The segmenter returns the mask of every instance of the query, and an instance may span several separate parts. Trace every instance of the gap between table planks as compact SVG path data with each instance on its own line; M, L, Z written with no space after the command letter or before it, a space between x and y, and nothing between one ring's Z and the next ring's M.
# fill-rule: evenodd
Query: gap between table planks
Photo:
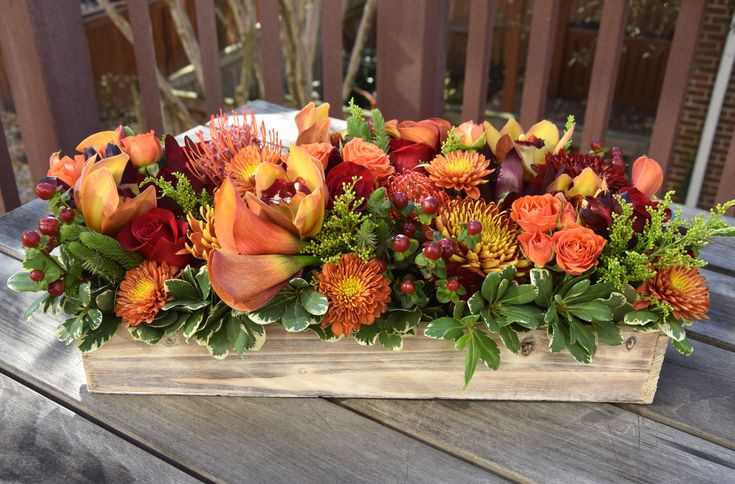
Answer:
M595 479L614 479L629 478L649 467L647 461L658 459L655 455L643 452L630 439L639 433L660 447L655 452L669 451L678 459L686 457L696 464L691 471L715 478L720 472L735 465L732 449L735 424L732 420L733 396L732 368L722 365L722 349L697 343L697 355L684 361L683 366L672 365L670 357L665 364L656 401L651 407L635 407L636 413L645 414L645 419L612 405L578 405L522 402L475 404L460 402L429 404L423 402L346 400L335 403L463 459L512 479L533 478L523 455L529 441L526 435L537 435L539 439L557 444L547 451L546 478L562 477L565 468L571 466L579 473ZM20 368L26 378L43 380L39 384L54 388L53 393L72 408L84 409L138 441L207 475L217 475L218 470L210 468L220 446L209 450L207 441L200 440L208 431L180 428L186 435L172 442L156 437L155 428L174 428L191 417L209 412L238 414L237 407L227 403L246 401L248 406L260 407L257 402L268 402L267 407L290 407L281 400L173 397L130 397L90 395L78 389L83 380L80 357L73 348L66 348L53 341L53 326L58 321L48 316L34 317L33 332L18 319L23 309L33 298L29 295L10 295L4 288L3 297L11 310L3 324L14 332L3 357L11 361L23 360L24 351L19 342L35 339L34 345L45 348L43 361L24 361ZM620 442L619 448L600 460L613 461L622 454L627 463L627 471L597 465L598 457L578 464L563 444L586 432L594 434L584 446L605 447L611 441ZM152 416L144 413L145 419L119 419L120 407L160 407L165 402L175 402L179 415ZM474 415L467 411L471 408L489 421L502 422L505 413L526 415L526 420L514 422L510 436L503 434L510 429L483 425L484 433L472 423ZM23 216L0 218L0 234L7 233L8 225L25 224L43 214L43 206L37 203L34 212L25 207ZM233 429L232 421L223 427L218 421L203 422L212 433L224 432L228 449L237 443L241 431L247 437L247 430ZM455 424L445 433L438 427L421 428L416 421L406 420L405 412L421 412L421 422L445 421ZM604 415L593 430L586 429L587 417L580 418L581 414ZM2 257L3 278L18 268L18 263ZM514 459L496 458L498 449L492 445L513 449ZM180 448L193 442L205 447L193 456ZM12 239L12 247L3 247L6 253L20 253L17 239ZM562 423L544 421L549 413L556 415ZM325 400L307 400L304 406L312 406ZM628 429L622 437L616 428L621 425ZM284 413L296 420L299 416L285 409ZM677 386L666 386L668 381L675 381ZM486 444L476 448L467 443ZM456 438L469 433L473 438ZM198 459L208 456L203 466ZM692 437L676 429L696 434Z

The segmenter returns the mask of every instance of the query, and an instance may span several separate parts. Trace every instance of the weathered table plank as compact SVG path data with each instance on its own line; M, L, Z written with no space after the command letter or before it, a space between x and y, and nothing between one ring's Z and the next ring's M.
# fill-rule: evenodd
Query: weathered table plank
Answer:
M178 483L201 482L171 465L46 398L0 373L0 433L0 482L45 482L54 483L75 482L102 483L107 482Z
M377 482L381 481L438 482L499 482L500 478L482 469L322 399L244 399L209 397L175 397L89 394L86 390L81 356L76 349L58 343L54 334L58 319L41 313L28 322L21 321L21 314L34 297L30 294L15 294L3 286L0 290L0 305L6 309L0 317L0 369L47 392L70 408L98 419L130 439L156 451L195 473L215 480L238 481L245 479L260 482ZM19 268L19 262L0 255L0 281Z

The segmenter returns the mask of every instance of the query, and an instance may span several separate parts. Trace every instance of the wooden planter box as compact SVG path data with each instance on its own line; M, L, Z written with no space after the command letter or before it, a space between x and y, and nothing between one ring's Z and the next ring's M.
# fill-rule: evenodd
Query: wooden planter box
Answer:
M548 340L545 330L530 331L522 337L522 354L513 354L501 345L501 367L495 372L480 366L467 389L463 386L464 354L454 349L452 343L419 336L405 336L403 351L390 351L377 346L363 347L348 339L332 343L321 342L312 332L288 333L279 326L268 326L267 341L261 351L219 360L212 358L204 347L174 339L151 346L133 340L122 330L100 350L85 354L83 359L89 391L104 393L257 396L284 397L448 398L453 399L528 400L652 403L668 341L662 333L645 333L623 332L624 344L617 346L600 345L591 365L580 365L565 353L550 353L547 349Z

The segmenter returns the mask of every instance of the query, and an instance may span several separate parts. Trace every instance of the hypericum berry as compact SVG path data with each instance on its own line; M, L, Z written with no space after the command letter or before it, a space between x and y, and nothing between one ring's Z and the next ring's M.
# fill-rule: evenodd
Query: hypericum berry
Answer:
M467 231L469 235L476 235L481 233L483 228L481 222L477 221L470 221L467 225Z
M47 242L45 249L46 252L50 252L59 245L59 238L56 236L50 236Z
M410 245L410 238L403 234L398 234L393 238L392 247L394 251L399 253L404 252L409 249Z
M39 182L35 188L35 192L38 197L43 200L48 200L52 198L56 191L56 187L54 184L47 182Z
M449 279L446 284L446 288L451 292L456 292L460 287L460 282L456 279Z
M30 277L33 281L37 282L42 281L45 275L43 271L39 270L32 270L30 273Z
M49 215L40 219L39 224L39 230L42 234L46 235L51 236L58 234L59 228L59 220L53 216Z
M442 252L442 257L447 258L451 257L455 251L455 247L453 241L449 239L443 239L439 241Z
M431 260L436 260L440 258L442 254L442 250L440 244L437 242L432 242L423 248L423 255L427 258Z
M52 296L61 296L64 292L64 284L63 280L59 279L49 284L47 289L48 293Z
M428 196L423 199L421 203L422 212L426 214L435 214L439 207L439 203L438 199L432 196Z
M63 207L60 212L59 217L64 223L69 223L73 222L75 217L75 210L67 207Z
M408 205L409 200L406 194L402 192L397 192L392 195L392 200L393 204L396 208L400 210L404 208Z
M23 247L32 248L37 247L40 242L41 238L40 234L36 231L25 231L22 233L21 240Z
M410 280L406 280L401 283L400 289L402 293L407 294L411 294L415 293L416 289L414 283Z
M408 237L412 237L416 232L416 228L417 230L416 224L412 222L405 222L402 227L403 231L403 233L407 235Z
M598 142L592 142L590 146L591 146L592 151L593 151L597 152L602 150L602 145Z

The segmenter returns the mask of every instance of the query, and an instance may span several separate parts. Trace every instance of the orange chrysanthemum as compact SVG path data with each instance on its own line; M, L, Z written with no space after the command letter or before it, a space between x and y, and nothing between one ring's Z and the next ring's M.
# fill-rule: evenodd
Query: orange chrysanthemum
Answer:
M212 206L203 207L200 208L200 218L196 218L192 213L187 214L187 219L189 226L189 230L187 234L188 241L185 246L186 250L193 256L199 259L207 260L210 250L219 249L220 245L216 238L214 227L214 210Z
M657 299L666 303L672 307L674 318L691 321L696 320L706 319L710 304L709 291L704 278L696 268L689 268L681 266L674 266L660 271L652 278L643 284L638 290L644 297Z
M178 271L176 267L150 260L146 260L139 266L126 272L117 292L115 307L115 314L120 317L129 327L151 322L166 303L167 297L165 281L174 278Z
M429 177L418 171L405 171L404 173L393 175L389 180L386 187L390 197L400 192L405 194L409 200L419 205L424 198L431 196L439 200L441 205L448 198L445 192L434 185L429 178Z
M371 325L386 310L390 297L391 292L389 280L384 277L382 264L377 260L363 261L354 254L346 254L336 263L328 263L323 266L321 272L315 275L319 285L319 291L329 299L329 308L322 321L322 328L330 327L333 333L338 336L355 332L363 325Z
M488 168L489 162L482 154L471 151L455 151L445 155L437 155L426 168L433 183L439 187L464 191L470 197L477 200L480 196L480 192L477 186L487 182L487 176L494 171Z

